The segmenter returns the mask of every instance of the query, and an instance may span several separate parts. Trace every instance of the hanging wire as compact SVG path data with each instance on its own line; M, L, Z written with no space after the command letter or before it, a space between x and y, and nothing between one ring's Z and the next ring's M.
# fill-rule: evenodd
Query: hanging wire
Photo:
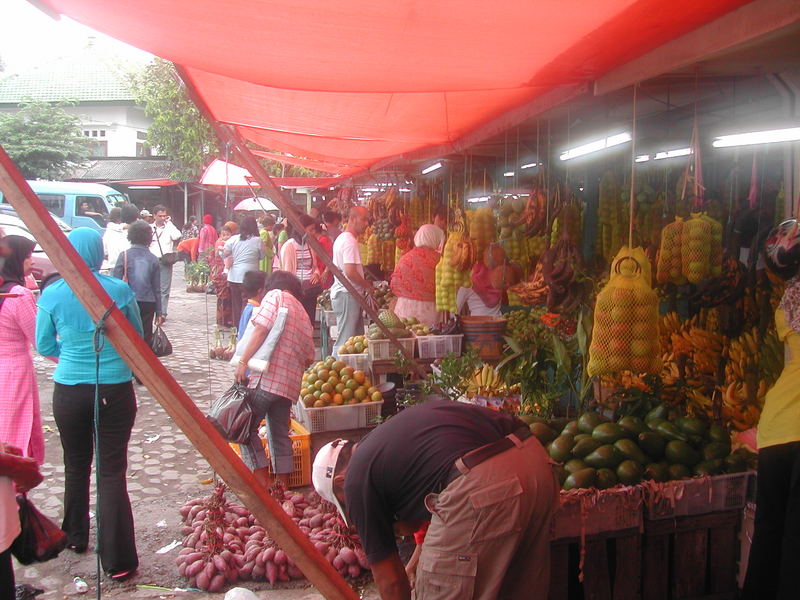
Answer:
M634 84L633 89L633 106L631 144L631 167L630 186L629 217L628 250L632 255L633 243L634 221L636 189L636 172L635 168L636 144L637 114L637 90L638 84Z

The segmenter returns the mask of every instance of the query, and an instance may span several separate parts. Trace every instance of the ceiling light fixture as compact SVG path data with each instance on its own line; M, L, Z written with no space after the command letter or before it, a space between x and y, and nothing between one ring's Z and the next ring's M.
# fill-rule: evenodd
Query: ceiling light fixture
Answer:
M514 171L506 171L508 172L504 172L503 175L505 177L514 177L515 173Z
M634 162L637 163L646 162L650 160L650 156L648 155L640 155L635 157Z
M444 165L440 162L438 162L434 164L427 167L420 172L424 175L430 173L441 168Z
M688 148L683 148L666 151L657 152L654 157L654 160L658 160L678 157L685 156L689 155L693 153L691 148L687 147Z
M715 139L712 143L712 147L728 147L769 143L796 141L800 140L800 127L760 131L720 136Z
M631 134L627 132L616 134L572 148L561 153L560 160L564 161L572 159L628 142L632 139Z
M533 163L528 163L520 166L520 169L525 169L535 167L539 164L535 162L531 162Z

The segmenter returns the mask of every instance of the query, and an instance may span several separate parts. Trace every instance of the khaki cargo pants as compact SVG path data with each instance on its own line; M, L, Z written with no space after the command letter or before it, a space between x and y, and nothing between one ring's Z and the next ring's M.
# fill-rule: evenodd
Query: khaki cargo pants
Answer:
M516 445L469 470L458 460L456 465L464 474L454 480L439 494L431 494L425 500L433 517L422 548L416 575L415 591L417 600L432 600L547 599L550 570L550 533L552 516L558 502L559 486L548 456L536 438L532 436L522 442L514 438Z

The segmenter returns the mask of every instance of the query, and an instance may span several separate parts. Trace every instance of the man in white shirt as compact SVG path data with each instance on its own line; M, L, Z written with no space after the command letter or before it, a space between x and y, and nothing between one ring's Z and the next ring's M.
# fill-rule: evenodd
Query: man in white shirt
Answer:
M368 224L368 213L364 207L355 207L350 210L347 229L337 237L333 245L333 263L356 288L368 295L372 295L372 286L364 277L359 245L357 239L365 230ZM363 334L364 326L362 314L362 308L357 299L351 295L337 276L330 289L332 308L336 315L337 337L341 345L351 336ZM334 355L338 357L338 345Z
M177 256L175 252L175 244L182 238L181 233L171 221L165 206L157 205L154 209L153 235L149 249L160 261L160 274L162 321L166 319L172 279L173 265Z

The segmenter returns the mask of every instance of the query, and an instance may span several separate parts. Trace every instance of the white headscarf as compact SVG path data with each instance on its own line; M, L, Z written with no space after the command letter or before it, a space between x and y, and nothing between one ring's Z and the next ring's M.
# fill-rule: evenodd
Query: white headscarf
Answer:
M444 244L444 232L437 226L430 224L426 224L421 226L415 235L414 240L415 247L427 247L437 250Z

